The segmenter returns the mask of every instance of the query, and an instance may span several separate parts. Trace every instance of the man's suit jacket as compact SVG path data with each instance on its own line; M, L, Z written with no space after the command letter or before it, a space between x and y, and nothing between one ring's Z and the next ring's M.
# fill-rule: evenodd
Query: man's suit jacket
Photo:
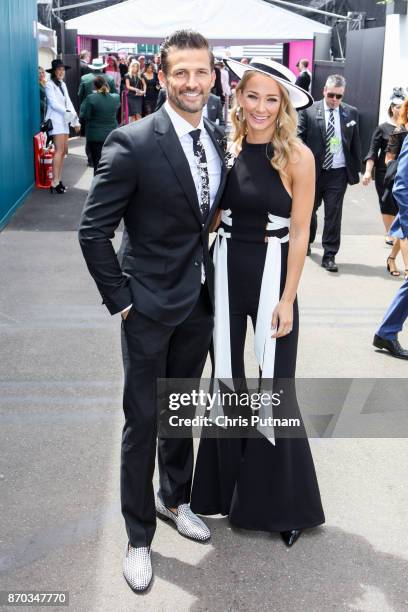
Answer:
M323 100L320 100L307 109L300 111L298 117L298 135L302 140L311 150L315 156L316 172L317 179L322 171L326 147L326 130L325 113ZM346 104L341 104L339 108L342 140L343 149L346 163L347 178L350 185L359 183L359 173L361 170L361 147L359 133L359 119L358 112L356 108Z
M390 234L399 238L408 238L408 138L405 138L401 151L398 158L398 163L396 176L393 189L393 194L398 204L399 212L394 221L390 229Z
M296 80L295 84L300 87L306 91L310 91L309 90L311 82L311 77L308 71L302 71L298 76Z
M166 89L162 88L159 91L159 92L155 109L155 111L159 110L164 103L166 102L167 96Z
M91 73L91 69L89 67L88 63L83 60L80 60L80 75L81 77L87 74Z
M86 74L81 77L80 84L78 92L79 103L81 104L86 97L95 91L93 83L97 75L98 76L102 76L108 84L110 89L110 93L118 93L113 79L110 75L106 74L101 71L93 71L87 74Z
M214 94L210 94L207 104L207 110L208 118L211 122L215 123L218 118L219 122L219 126L225 126L225 122L222 109L222 104L220 98Z
M214 292L214 269L208 250L209 227L225 185L226 171L222 151L214 135L214 126L205 119L205 126L220 156L222 163L220 187L204 226L196 191L189 164L167 112L162 108L144 119L114 130L106 140L97 172L91 187L80 222L79 239L88 267L111 314L119 312L131 304L140 312L152 319L168 325L176 325L183 321L193 308L201 290L201 266L203 262L211 299ZM123 240L117 258L111 240L122 218L124 222Z

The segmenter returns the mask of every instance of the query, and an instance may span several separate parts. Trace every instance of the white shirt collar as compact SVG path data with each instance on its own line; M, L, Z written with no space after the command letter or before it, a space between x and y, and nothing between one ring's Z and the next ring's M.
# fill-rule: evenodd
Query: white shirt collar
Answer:
M199 125L195 128L175 111L170 105L168 101L164 102L164 107L169 116L178 137L180 138L188 134L195 129L201 129L203 133L205 128L204 126L203 115L201 117Z
M330 110L332 110L331 109L327 104L325 99L323 98L324 109L326 112ZM337 113L339 112L339 107L332 109L335 113Z

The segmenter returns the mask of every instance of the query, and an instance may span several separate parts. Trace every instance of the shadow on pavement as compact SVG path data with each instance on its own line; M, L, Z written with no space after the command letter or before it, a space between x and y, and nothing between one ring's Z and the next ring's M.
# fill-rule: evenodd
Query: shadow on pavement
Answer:
M407 601L405 578L408 574L408 562L401 558L378 551L363 537L349 533L335 527L323 527L305 532L292 549L286 549L278 534L271 536L263 533L234 530L226 537L222 533L227 526L227 521L205 518L213 532L212 543L214 547L197 566L188 565L174 557L166 557L153 552L155 575L182 588L198 600L188 609L193 612L208 610L266 610L291 612L323 610L327 612L343 610L379 610L386 611L406 609Z

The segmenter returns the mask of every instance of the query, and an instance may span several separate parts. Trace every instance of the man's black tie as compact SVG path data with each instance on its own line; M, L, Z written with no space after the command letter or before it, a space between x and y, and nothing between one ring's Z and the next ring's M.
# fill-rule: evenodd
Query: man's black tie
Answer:
M203 220L204 223L210 210L210 197L209 178L206 154L204 147L200 139L201 129L197 129L190 132L189 133L193 140L193 150L197 165L200 181L199 200L199 204Z
M323 170L328 170L332 167L333 161L333 154L331 151L331 140L335 134L334 113L334 109L329 109L330 114L329 115L329 119L326 131L326 143L325 156L323 166Z

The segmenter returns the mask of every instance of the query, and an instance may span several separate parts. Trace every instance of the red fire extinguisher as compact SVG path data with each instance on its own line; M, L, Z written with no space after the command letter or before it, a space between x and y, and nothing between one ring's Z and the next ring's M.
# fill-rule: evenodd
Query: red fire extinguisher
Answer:
M40 178L42 186L46 187L50 187L52 183L53 177L53 166L54 148L48 147L50 148L42 148L40 155Z

